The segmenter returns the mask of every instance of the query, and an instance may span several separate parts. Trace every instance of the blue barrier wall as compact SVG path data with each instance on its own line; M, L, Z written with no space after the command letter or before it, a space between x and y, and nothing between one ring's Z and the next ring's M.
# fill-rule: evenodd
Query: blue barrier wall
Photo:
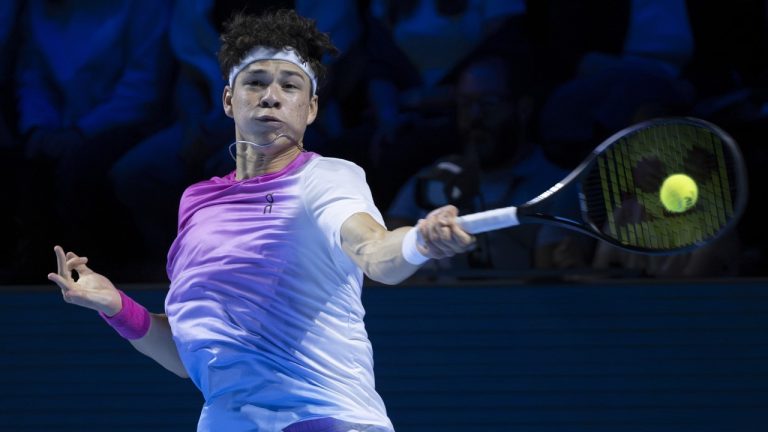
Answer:
M365 288L366 323L374 346L377 384L398 432L507 431L675 431L768 431L768 281L653 283L645 282L579 284L412 286ZM63 302L57 290L52 287L0 287L0 351L0 431L193 431L202 400L191 382L176 377L140 354L105 325L96 314ZM122 288L154 311L161 310L165 289L155 286L127 286Z

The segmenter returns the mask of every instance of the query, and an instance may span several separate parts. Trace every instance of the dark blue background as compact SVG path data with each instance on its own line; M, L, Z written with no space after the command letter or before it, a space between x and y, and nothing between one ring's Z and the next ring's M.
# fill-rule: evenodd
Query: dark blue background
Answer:
M683 283L614 282L559 284L489 284L411 285L396 288L371 286L365 289L366 323L374 348L377 387L398 432L427 431L666 432L762 431L768 423L768 288L765 282L732 280ZM7 287L0 291L0 326L3 330L0 361L0 431L193 431L202 401L196 388L138 353L92 312L65 304L51 287ZM165 287L134 285L124 289L151 310L161 310Z

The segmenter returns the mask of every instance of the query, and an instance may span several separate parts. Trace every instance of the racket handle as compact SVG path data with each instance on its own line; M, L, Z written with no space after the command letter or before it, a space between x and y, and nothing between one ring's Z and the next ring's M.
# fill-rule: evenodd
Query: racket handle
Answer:
M519 225L516 207L506 207L465 215L457 218L457 222L461 225L464 230L472 234L476 234L485 232L509 227Z

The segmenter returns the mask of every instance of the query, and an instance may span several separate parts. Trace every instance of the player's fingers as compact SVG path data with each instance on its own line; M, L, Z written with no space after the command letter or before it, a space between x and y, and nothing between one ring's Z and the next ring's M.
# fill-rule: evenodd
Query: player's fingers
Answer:
M439 219L434 217L425 221L423 229L423 237L426 242L431 243L439 242L441 236L441 232L440 232L443 227L443 225Z
M77 257L77 256L67 261L67 268L76 271L80 277L93 273L91 269L86 266L88 259L87 257Z
M475 244L475 237L465 231L456 221L455 216L451 215L449 219L442 219L443 226L439 233L439 238L434 241L447 255L454 255L458 253L462 253L473 248Z
M75 254L76 253L69 251L71 252L67 252L66 255L67 260L71 260L75 259L80 258L79 255Z
M458 208L452 205L448 205L444 207L443 208L443 212L445 216L452 219L457 217L459 212L458 213Z
M72 286L70 285L71 281L57 273L49 273L47 276L49 280L55 283L63 291L61 292L66 292L72 289Z
M436 217L442 219L450 218L458 216L458 210L455 206L451 205L447 205L436 209L429 213L427 217Z
M464 231L462 227L458 224L454 223L451 226L454 243L456 252L463 252L472 248L475 244L476 240L474 236Z
M445 220L441 220L441 223L435 227L434 231L434 237L435 241L445 244L449 244L452 236L452 231L450 226Z
M66 263L66 268L70 269L74 269L77 270L77 267L84 265L89 260L85 257L79 257L77 256L73 257L69 257L68 255L68 259Z
M429 257L440 259L452 255L451 248L447 243L445 239L450 238L450 228L446 225L446 221L441 219L441 215L437 214L437 210L428 215L427 219L420 220L417 226L423 243L422 246L427 250Z
M441 257L449 256L453 254L453 250L451 238L452 239L451 228L448 226L442 223L433 225L429 231L429 235L427 239L427 243L430 249Z
M58 245L54 247L54 251L57 259L57 273L64 277L71 277L71 276L66 268L66 259L65 254L62 248Z
M74 268L74 269L80 276L84 276L90 274L94 273L93 272L90 268L86 266L86 264L88 260L86 257L82 257L78 258L81 260Z
M459 227L452 225L444 227L444 228L439 241L437 242L445 254L449 255L453 255L464 252L468 249L472 241L467 234L462 231Z

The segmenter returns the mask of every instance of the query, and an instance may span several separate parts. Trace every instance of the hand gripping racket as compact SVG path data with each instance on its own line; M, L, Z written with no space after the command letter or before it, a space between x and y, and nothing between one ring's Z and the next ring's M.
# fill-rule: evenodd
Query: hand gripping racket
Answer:
M461 216L457 221L468 232L474 234L529 223L549 224L574 230L631 251L649 254L668 254L687 251L703 245L719 237L734 225L745 209L747 197L747 181L743 159L735 142L727 133L711 123L695 118L662 118L644 122L619 131L601 144L571 173L544 193L517 207L507 207ZM674 174L684 174L693 179L698 187L698 198L692 207L682 212L669 212L660 200L660 189L664 180ZM575 196L572 189L577 188L580 210L580 217L567 217L546 213L552 204Z

